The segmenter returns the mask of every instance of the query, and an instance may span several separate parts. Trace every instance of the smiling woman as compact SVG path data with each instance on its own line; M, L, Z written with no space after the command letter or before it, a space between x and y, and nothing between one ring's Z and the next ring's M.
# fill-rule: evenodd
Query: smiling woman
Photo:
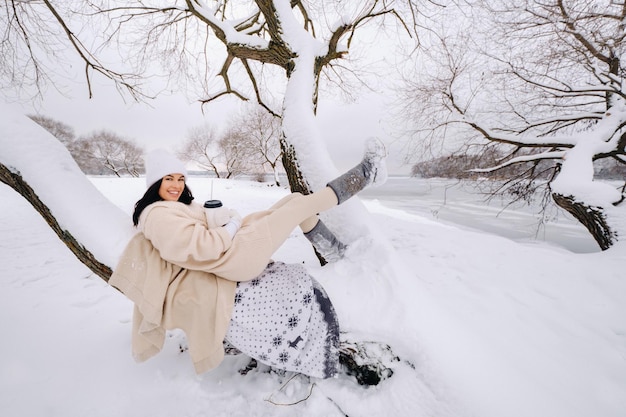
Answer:
M179 201L189 205L193 199L192 193L186 185L187 170L184 164L166 151L161 149L158 149L151 152L145 161L146 173L146 184L148 188L143 198L136 203L133 215L133 224L138 227L139 220L139 216L148 205L161 200L168 201Z
M162 179L161 184L159 188L159 195L163 200L168 201L178 201L185 187L185 176L181 174L170 174L172 175L167 175Z
M164 150L152 151L146 158L146 183L148 190L135 206L133 221L140 231L129 243L109 281L135 303L132 344L134 357L141 362L161 351L167 329L182 329L188 337L190 355L199 374L217 366L224 358L224 341L251 357L270 366L319 378L328 378L337 374L339 361L339 326L333 305L322 287L299 264L287 265L270 259L298 225L316 248L323 245L325 251L337 251L341 257L344 247L319 221L317 214L344 202L366 187L386 179L384 160L386 152L381 142L374 138L368 142L363 160L356 166L315 193L307 195L296 193L289 194L266 210L255 212L242 219L235 210L224 209L219 223L200 205L192 202L193 196L185 183L186 170L183 163Z

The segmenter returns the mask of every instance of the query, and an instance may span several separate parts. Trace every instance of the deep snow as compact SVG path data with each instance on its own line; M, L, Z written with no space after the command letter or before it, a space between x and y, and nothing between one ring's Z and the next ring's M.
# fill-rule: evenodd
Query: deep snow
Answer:
M145 363L135 364L130 355L131 303L81 265L21 197L3 184L0 189L3 213L0 219L0 290L2 343L0 347L0 413L4 416L336 416L427 416L532 417L626 416L626 278L623 269L626 259L624 245L603 253L575 254L552 243L523 243L390 207L398 199L363 200L374 226L373 235L352 243L345 260L320 268L308 244L297 230L274 258L288 262L302 262L322 282L334 302L343 328L352 339L381 341L390 344L402 361L396 364L394 376L377 387L363 388L345 376L335 380L309 382L297 377L281 389L287 378L254 370L244 377L236 371L247 363L245 357L228 357L218 369L201 376L195 375L189 357L178 348L185 336L172 332L162 353ZM244 214L268 206L288 190L252 182L213 180L213 195ZM116 205L128 214L145 187L142 179L92 178L92 182ZM211 180L192 178L189 183L199 201L209 194ZM107 225L93 218L93 227L105 233ZM271 404L295 402L310 394L309 399L292 406Z

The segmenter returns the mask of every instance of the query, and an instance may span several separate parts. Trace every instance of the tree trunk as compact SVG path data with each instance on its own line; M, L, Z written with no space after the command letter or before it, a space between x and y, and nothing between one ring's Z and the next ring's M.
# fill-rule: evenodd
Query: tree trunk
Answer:
M608 250L617 240L617 234L608 223L607 219L602 207L593 207L577 202L573 196L565 196L561 194L553 193L552 196L557 205L571 214L581 223L587 228L602 250Z
M283 136L280 141L280 144L282 152L282 163L286 173L290 187L291 192L298 192L302 194L307 195L311 193L311 188L305 178L298 164L298 160L294 146L288 143L287 139Z
M283 135L280 141L282 152L282 161L290 186L291 192L298 192L306 195L312 193L311 189L299 167L296 152L293 145L289 144ZM314 252L322 267L328 263L328 262L318 250L313 245Z
M111 269L97 260L91 253L74 238L70 232L63 230L48 208L39 198L34 191L23 179L19 173L13 173L4 165L0 163L0 181L6 184L17 192L22 196L38 211L48 224L61 240L72 252L75 256L95 274L107 282L112 274Z

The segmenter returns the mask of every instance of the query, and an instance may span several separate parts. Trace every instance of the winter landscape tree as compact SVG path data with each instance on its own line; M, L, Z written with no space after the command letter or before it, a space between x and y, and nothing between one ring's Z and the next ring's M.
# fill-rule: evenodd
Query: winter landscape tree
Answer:
M390 3L380 0L350 3L329 0L321 3L306 3L302 1L274 0L247 1L236 5L224 0L208 2L189 0L154 4L146 2L116 4L108 2L66 3L62 9L47 2L11 2L14 7L5 9L3 17L8 24L8 41L3 47L12 48L10 56L18 56L20 51L25 51L28 58L2 62L11 79L21 70L29 75L32 83L39 87L47 54L40 51L71 50L77 54L84 65L87 87L91 95L91 80L95 75L109 78L123 91L136 98L149 96L141 88L141 80L150 75L156 61L166 67L172 84L178 81L185 85L196 81L193 94L203 103L209 103L225 95L233 95L245 100L254 97L259 104L282 118L281 146L283 162L292 190L308 193L321 186L336 172L317 129L315 117L321 80L325 70L331 67L335 74L341 72L341 66L332 67L334 62L346 56L357 30L373 20L389 17L401 22L400 13ZM124 55L116 70L111 69L92 52L108 47L121 51ZM215 57L222 57L218 75L223 81L224 89L216 92L209 89L213 78L208 68L215 66ZM88 49L87 42L78 37L82 27L87 34L98 33L94 40L104 40L102 45ZM284 98L281 110L271 109L265 96L280 92ZM414 17L413 5L409 2L401 5ZM249 83L242 85L240 76L233 76L238 70Z
M393 4L382 0L349 3L331 0L313 3L284 0L261 0L241 2L236 5L224 0L206 2L197 0L152 4L148 2L91 2L63 3L63 9L46 0L42 3L11 1L11 7L4 8L2 17L7 23L6 56L16 58L4 60L1 65L15 92L26 80L40 90L48 56L58 56L68 49L77 55L85 67L85 78L90 95L92 78L103 76L113 81L119 89L135 98L149 97L141 84L155 70L155 63L161 63L170 75L169 84L192 85L192 94L206 104L228 94L247 100L252 97L269 111L282 117L281 145L283 162L292 190L307 193L322 186L336 173L317 129L315 117L319 91L324 71L330 68L334 78L343 68L333 63L346 56L358 30L373 20L391 18L402 26L401 13L395 7L404 7L410 19L416 15L411 2ZM109 66L92 51L108 49L119 51L123 54L121 61ZM284 98L281 110L269 108L267 94L278 94ZM222 78L224 88L217 92L209 89L216 75ZM11 161L3 161L7 174L11 172ZM220 67L218 74L211 74L209 68ZM242 74L248 81L248 85L240 82ZM80 39L78 33L84 33L88 39ZM21 81L15 81L16 75L21 73Z
M131 56L136 57L135 67L143 67L167 50L172 59L172 72L182 74L206 74L207 68L203 66L191 68L197 64L197 55L212 63L208 50L216 44L226 51L218 75L223 79L224 87L221 91L209 91L207 76L193 76L204 83L205 96L200 98L202 103L209 103L225 95L233 95L247 101L252 97L270 112L282 116L282 131L281 144L284 165L292 190L308 193L324 184L333 168L316 129L315 118L319 88L324 70L347 54L356 30L375 18L382 18L386 15L398 18L399 14L386 1L370 0L362 4L329 1L318 4L283 0L258 0L242 2L236 6L226 1L181 1L159 6L145 4L115 7L101 6L99 12L112 22L114 31L111 36L138 49ZM271 108L267 95L276 86L288 98L279 109ZM150 35L135 40L127 37L126 29ZM233 74L239 71L248 77L249 86L242 84ZM197 41L197 32L206 37L202 42ZM264 73L271 73L272 79L265 78ZM304 159L297 154L307 155Z
M269 166L273 174L276 185L280 186L279 174L280 162L282 155L280 148L280 119L259 107L256 106L251 109L238 116L233 122L233 126L237 131L238 137L245 141L246 146L250 149L250 156L253 174L262 173L266 165Z
M186 161L192 161L200 167L210 172L218 178L231 178L241 174L257 175L264 172L265 165L269 165L274 175L275 182L279 185L278 170L280 163L281 154L279 142L280 136L280 119L259 107L255 107L238 115L226 124L224 131L218 134L216 129L206 125L194 127L188 131L187 136L178 154L180 158Z
M437 54L430 50L430 62L438 68L437 74L412 82L411 94L416 124L427 127L414 131L417 137L432 135L454 139L463 138L467 151L477 148L477 137L488 147L496 146L507 153L496 165L476 172L492 171L518 164L527 164L527 169L509 181L511 185L524 182L531 191L538 184L546 184L540 177L549 174L549 191L557 205L569 212L587 228L602 249L607 249L626 234L624 188L599 181L594 176L594 162L606 159L626 165L626 94L624 87L625 74L621 61L626 51L624 19L626 12L623 2L585 0L565 2L559 0L511 2L506 0L475 3L472 8L463 10L474 19L465 22L481 21L481 27L460 25L452 30L439 32ZM545 161L553 162L546 172Z
M136 177L143 172L143 165L142 158L143 150L131 140L123 138L113 132L104 130L76 138L73 128L66 124L45 116L35 115L29 115L30 118L49 132L61 142L68 150L81 169L85 174L98 175L114 173L118 177L124 174Z
M143 149L133 142L132 140L123 138L113 132L105 130L101 130L79 138L75 141L69 149L72 154L83 171L87 174L113 174L119 177L125 174L136 177L143 172Z
M181 160L193 162L201 168L213 173L217 178L221 178L220 165L221 164L219 151L217 134L215 130L208 126L197 126L189 130L180 150L177 153Z
M242 135L239 130L232 126L226 130L217 143L224 161L225 178L230 179L242 174L252 172L255 165L252 156L253 149L250 147L246 137Z

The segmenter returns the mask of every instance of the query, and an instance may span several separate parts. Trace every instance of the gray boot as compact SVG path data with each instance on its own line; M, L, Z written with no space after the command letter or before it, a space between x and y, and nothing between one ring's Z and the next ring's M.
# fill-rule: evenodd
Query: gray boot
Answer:
M333 233L328 229L324 223L320 219L313 229L308 232L304 233L305 237L309 240L320 255L328 262L335 262L342 258L347 246L340 241L339 241Z
M366 143L366 150L362 161L356 166L337 178L327 184L335 193L340 204L347 200L371 184L383 184L387 176L385 163L386 151L382 142L376 138L370 138Z

